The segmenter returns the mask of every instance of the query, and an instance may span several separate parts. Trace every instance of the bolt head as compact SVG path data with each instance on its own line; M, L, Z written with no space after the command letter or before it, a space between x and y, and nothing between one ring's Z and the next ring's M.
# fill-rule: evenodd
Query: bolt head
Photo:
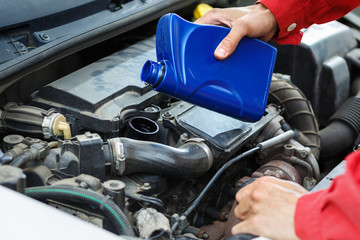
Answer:
M50 38L48 34L44 33L40 33L39 36L41 40L46 41L50 41Z
M300 152L300 155L302 158L306 158L308 154L307 152L303 150L303 151Z

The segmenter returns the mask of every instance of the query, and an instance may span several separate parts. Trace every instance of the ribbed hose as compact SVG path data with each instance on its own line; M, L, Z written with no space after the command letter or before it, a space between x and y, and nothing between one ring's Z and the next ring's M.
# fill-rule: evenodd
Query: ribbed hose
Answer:
M360 132L360 97L351 97L344 103L330 119L330 123L325 128L320 131L321 141L321 147L322 151L321 156L322 158L332 156L341 152L351 147L354 143L356 139Z
M339 110L331 117L330 121L342 121L349 125L358 134L360 133L360 98L358 97L352 97L347 100Z
M116 230L119 235L123 235L134 236L134 233L130 224L125 215L119 207L110 199L98 193L75 187L61 186L54 187L41 187L27 188L25 192L26 195L35 199L43 201L47 199L56 200L60 201L63 200L75 202L84 204L84 203L101 210L104 214L111 222L114 226Z
M305 141L297 140L302 144L310 148L314 156L318 159L320 155L320 140L319 129L316 117L313 111L310 103L302 92L296 86L289 82L275 78L273 78L271 83L269 95L268 99L268 103L274 103L280 105L284 108L284 113L283 115L287 123L288 123L295 129L301 132L309 141Z
M47 111L36 107L23 105L19 105L15 103L8 103L4 108L3 113L1 117L2 125L0 131L11 131L20 132L28 135L35 136L43 136L42 124L45 116L46 116Z

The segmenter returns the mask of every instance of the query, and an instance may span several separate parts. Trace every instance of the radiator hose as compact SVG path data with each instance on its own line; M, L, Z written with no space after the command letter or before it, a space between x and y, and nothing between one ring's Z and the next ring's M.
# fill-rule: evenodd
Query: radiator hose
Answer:
M78 203L87 204L92 207L94 207L102 211L104 214L111 222L114 226L118 234L121 235L134 236L133 230L127 218L120 208L109 198L96 192L91 191L84 189L76 187L62 186L57 186L55 187L40 187L28 188L25 190L25 194L30 197L42 201L48 199L62 201L62 200L75 202Z

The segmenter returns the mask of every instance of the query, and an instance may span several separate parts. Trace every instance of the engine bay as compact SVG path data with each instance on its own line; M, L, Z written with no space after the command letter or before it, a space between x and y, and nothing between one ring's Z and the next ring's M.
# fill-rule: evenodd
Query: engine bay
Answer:
M138 79L145 60L156 58L154 32L138 38L139 31L133 31L121 37L123 43L130 39L132 44L125 44L121 49L100 57L90 63L83 59L102 44L96 45L82 54L71 55L67 60L85 62L76 70L63 70L61 74L49 73L48 80L45 72L63 68L60 59L56 64L23 76L2 90L0 116L1 148L2 152L0 163L0 184L123 237L133 237L149 239L219 239L230 236L230 230L235 221L232 208L237 190L260 176L270 176L295 182L310 190L357 146L357 138L360 131L359 72L360 67L358 42L353 33L356 29L351 28L340 22L332 22L327 24L313 26L304 32L303 42L298 46L282 46L272 43L279 52L272 81L266 110L263 117L255 123L242 121L208 110L154 91ZM151 23L144 28L153 29ZM42 74L39 81L34 77Z

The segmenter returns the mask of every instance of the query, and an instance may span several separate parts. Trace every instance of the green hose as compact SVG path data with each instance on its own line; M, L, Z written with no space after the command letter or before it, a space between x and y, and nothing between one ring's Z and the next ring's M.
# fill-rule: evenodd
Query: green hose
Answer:
M84 189L76 187L60 186L54 187L42 187L26 188L25 194L28 196L42 201L47 199L58 200L63 200L81 203L85 203L101 210L107 218L109 218L117 231L118 235L123 235L134 236L133 230L127 218L121 209L110 199L98 193Z

